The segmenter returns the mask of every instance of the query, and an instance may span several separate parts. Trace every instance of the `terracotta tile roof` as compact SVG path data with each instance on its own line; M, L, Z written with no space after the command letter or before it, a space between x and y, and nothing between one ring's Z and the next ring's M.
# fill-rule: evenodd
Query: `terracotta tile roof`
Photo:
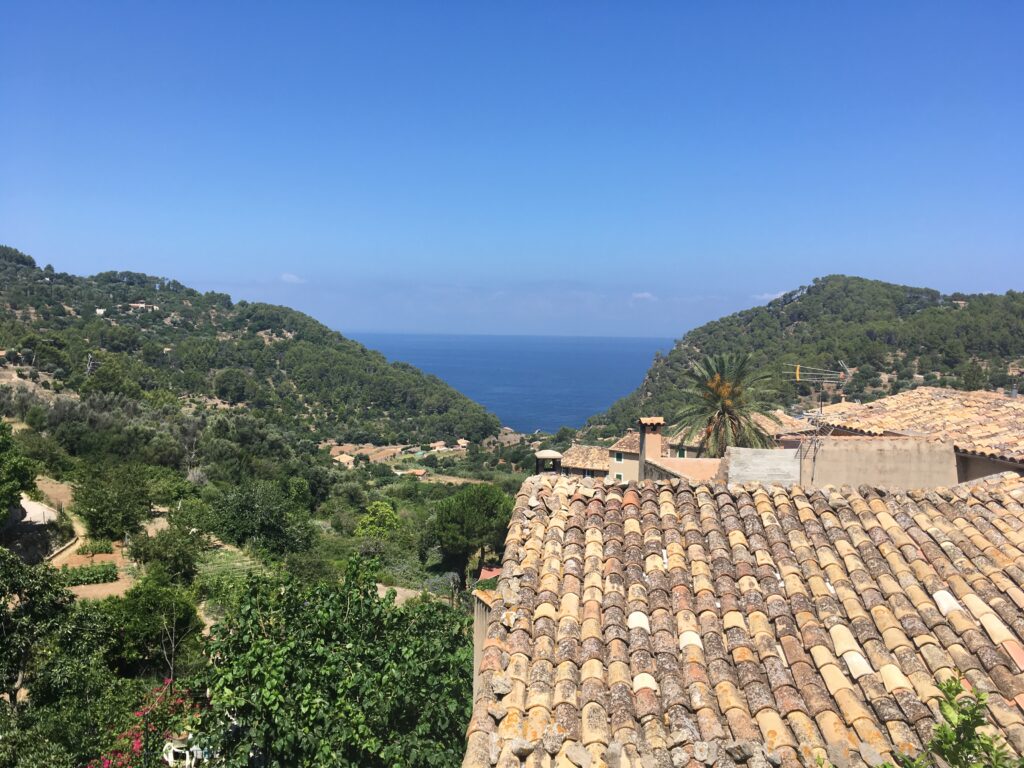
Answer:
M1010 473L980 483L920 492L889 492L865 488L806 492L797 487L693 485L686 482L625 484L547 475L527 479L517 496L480 665L479 689L468 731L464 768L536 766L764 766L764 749L785 768L814 765L818 756L834 765L855 766L889 757L895 748L916 753L939 717L936 682L960 670L974 689L989 692L988 715L1014 752L1024 749L1024 479Z
M933 434L947 437L953 441L955 450L1024 463L1024 397L1012 398L1000 393L978 391L970 392L930 387L921 387L865 404L841 403L823 408L823 419L826 423L867 434L901 433L910 434Z
M683 458L663 457L658 459L650 459L647 463L682 478L692 481L708 482L715 479L721 468L722 459L714 458Z
M567 468L586 469L594 471L607 473L609 469L608 449L600 446L590 446L574 444L563 453L562 460L562 466Z
M791 416L779 408L771 413L778 419L778 423L760 414L755 415L755 420L767 433L773 437L784 434L796 434L814 431L815 425L806 420Z
M629 429L626 434L608 448L608 451L615 452L626 452L639 454L640 447L640 434L635 430Z

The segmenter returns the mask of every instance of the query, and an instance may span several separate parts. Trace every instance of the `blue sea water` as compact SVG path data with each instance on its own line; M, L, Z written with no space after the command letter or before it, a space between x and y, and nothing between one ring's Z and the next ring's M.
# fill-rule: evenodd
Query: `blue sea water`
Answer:
M439 377L498 416L503 424L524 432L542 431L552 432L563 426L581 427L588 418L606 409L617 399L631 392L640 385L657 351L667 352L673 345L672 339L653 338L448 335L433 335L345 332L349 337L384 354L389 360L405 362Z

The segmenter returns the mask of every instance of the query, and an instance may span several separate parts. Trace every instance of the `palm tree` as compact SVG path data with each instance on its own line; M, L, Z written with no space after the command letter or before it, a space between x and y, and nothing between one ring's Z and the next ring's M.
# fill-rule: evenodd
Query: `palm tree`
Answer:
M772 405L767 386L771 375L754 370L749 354L733 355L721 354L705 357L684 374L683 408L677 413L677 433L698 439L698 454L721 458L729 446L767 448L773 445L772 439L754 417L759 415L772 421L779 422L770 412Z

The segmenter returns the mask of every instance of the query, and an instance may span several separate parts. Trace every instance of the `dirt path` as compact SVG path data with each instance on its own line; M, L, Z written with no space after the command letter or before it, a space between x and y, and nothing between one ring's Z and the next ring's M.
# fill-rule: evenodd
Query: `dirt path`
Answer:
M377 590L379 596L384 597L389 589L396 591L396 605L401 605L413 598L420 596L423 592L411 589L398 587L391 587L378 583Z
M69 483L58 481L46 476L39 476L36 480L37 486L46 498L51 506L58 509L62 506L66 508L70 507L73 499L73 487Z

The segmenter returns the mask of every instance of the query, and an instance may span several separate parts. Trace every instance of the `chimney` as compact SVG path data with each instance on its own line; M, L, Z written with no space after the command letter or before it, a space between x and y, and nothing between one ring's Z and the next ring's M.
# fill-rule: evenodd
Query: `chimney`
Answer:
M661 430L665 423L664 418L660 417L643 417L639 418L640 434L640 453L638 479L641 481L645 479L645 465L648 458L660 458L662 454L662 435Z

